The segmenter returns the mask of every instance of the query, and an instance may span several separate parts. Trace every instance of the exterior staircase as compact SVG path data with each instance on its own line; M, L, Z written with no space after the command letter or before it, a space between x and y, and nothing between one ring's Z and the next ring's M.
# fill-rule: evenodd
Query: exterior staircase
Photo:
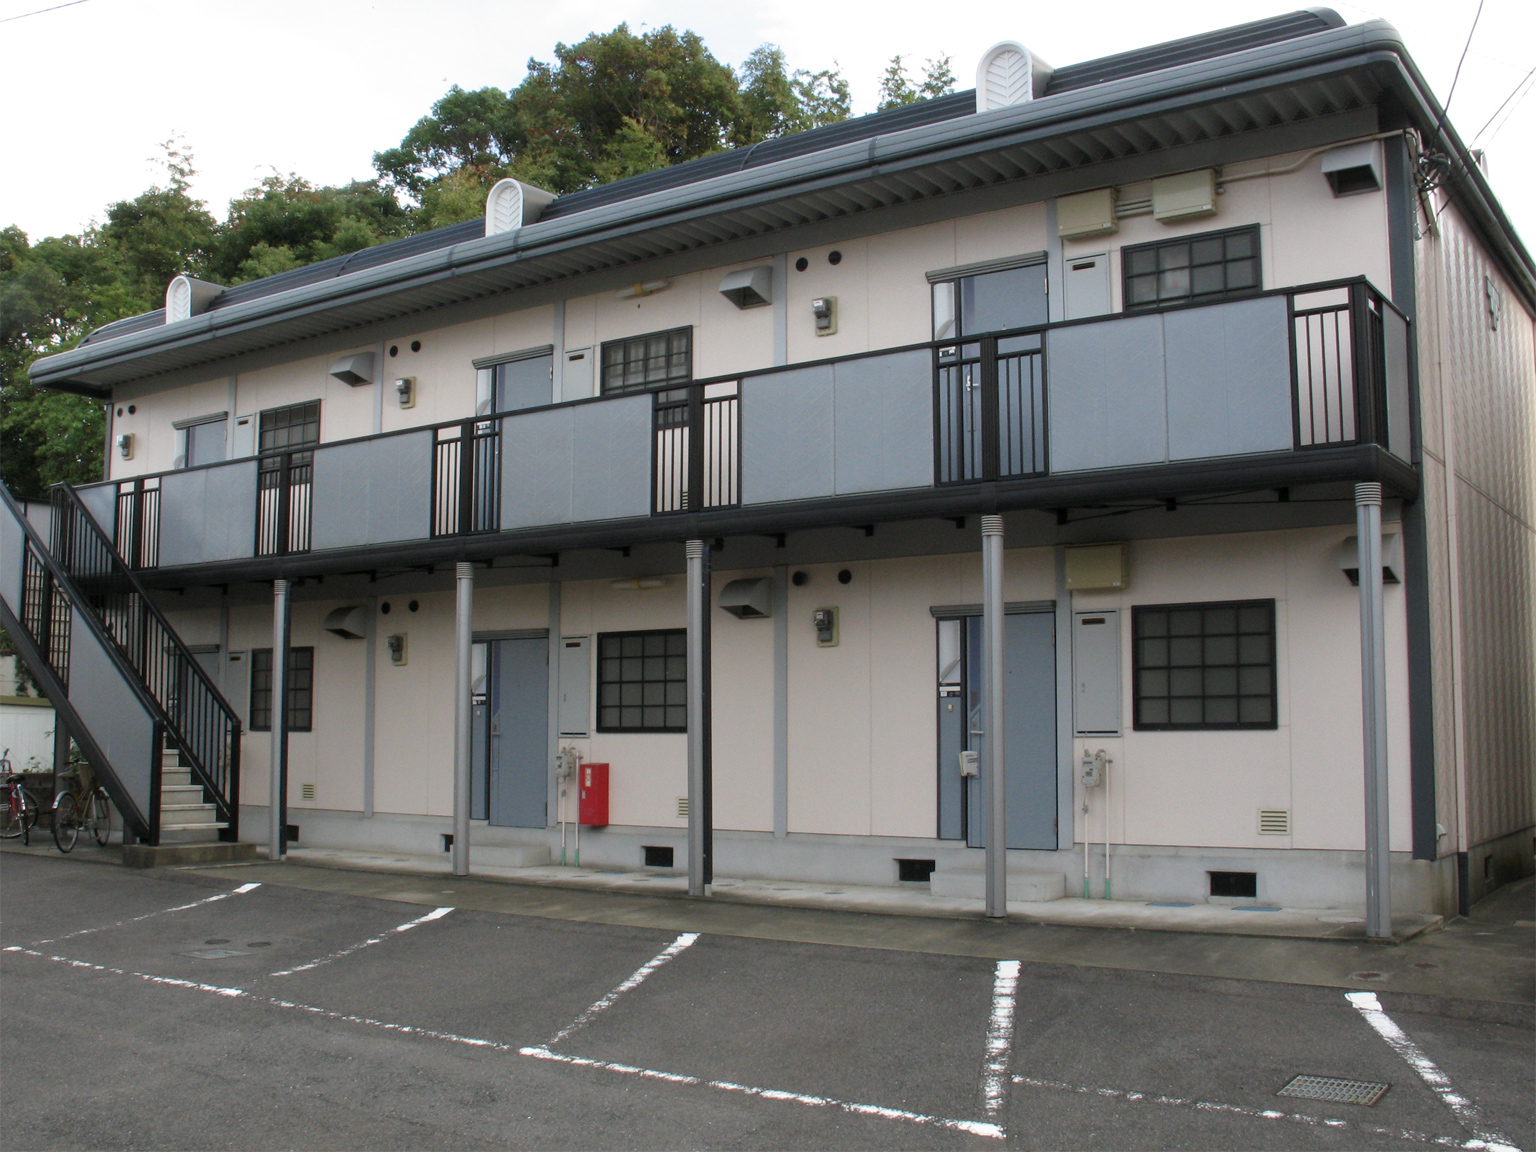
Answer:
M242 858L253 854L254 846L237 842L241 721L165 618L114 544L112 532L94 519L69 485L55 485L49 504L20 505L0 483L0 621L124 820L124 862L132 866Z

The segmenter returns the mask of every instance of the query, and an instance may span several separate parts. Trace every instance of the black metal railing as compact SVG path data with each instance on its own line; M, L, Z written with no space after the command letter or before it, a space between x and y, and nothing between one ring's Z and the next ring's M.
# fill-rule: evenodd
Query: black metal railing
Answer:
M439 536L496 531L500 526L500 422L493 420L468 420L456 425L436 428L434 451L432 489L432 535Z
M154 476L123 482L117 487L114 542L118 552L131 568L153 568L159 563L160 476Z
M264 455L259 458L257 491L256 552L258 556L282 555L307 552L311 543L311 506L314 450L310 448Z
M71 619L67 595L55 579L46 562L29 539L24 546L21 623L30 634L38 650L48 662L62 685L68 688Z
M237 838L240 736L241 728L238 716L150 598L136 576L69 486L61 484L53 488L51 557L68 578L68 586L48 589L50 602L56 605L61 594L79 611L92 613L138 677L158 711L168 745L175 748L216 807L219 820L228 823L227 838ZM31 621L42 611L28 607L28 628L41 640ZM38 581L39 606L48 579Z
M675 388L655 393L653 425L653 510L657 513L685 512L734 506L740 504L740 381L732 380Z
M1390 306L1368 283L1357 281L1348 284L1290 293L1296 448L1387 442L1387 403L1383 311Z
M1046 471L1044 354L1040 332L986 337L974 341L935 346L935 477L938 484L963 483L1036 475Z

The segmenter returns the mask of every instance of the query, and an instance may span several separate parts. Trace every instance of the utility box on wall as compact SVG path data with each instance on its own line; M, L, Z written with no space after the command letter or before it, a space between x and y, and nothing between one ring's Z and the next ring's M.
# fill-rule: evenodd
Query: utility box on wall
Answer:
M1097 610L1073 612L1074 733L1079 736L1108 736L1121 734L1121 666L1118 610Z
M609 822L609 763L584 763L579 765L578 790L579 805L577 822L586 826L606 826Z

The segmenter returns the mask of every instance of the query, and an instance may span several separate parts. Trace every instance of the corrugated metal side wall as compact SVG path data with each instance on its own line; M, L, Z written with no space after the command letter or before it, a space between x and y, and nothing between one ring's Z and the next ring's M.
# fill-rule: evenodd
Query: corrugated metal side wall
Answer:
M1448 829L1440 851L1463 851L1536 824L1536 520L1536 323L1451 206L1443 209L1434 232L1419 241L1421 382L1425 493L1429 537L1435 688L1437 819ZM1495 330L1487 290L1490 278L1503 307Z

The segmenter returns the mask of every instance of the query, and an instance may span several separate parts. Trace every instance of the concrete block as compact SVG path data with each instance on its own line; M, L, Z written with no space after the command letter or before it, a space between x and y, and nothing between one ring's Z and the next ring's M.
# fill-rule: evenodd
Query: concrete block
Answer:
M1058 872L1010 870L1007 879L1007 896L1010 901L1041 902L1062 899L1065 894L1065 875ZM931 895L976 899L985 899L985 872L978 869L955 869L934 872L930 878Z
M479 845L472 842L471 857L471 867L480 864L496 867L536 867L551 864L551 854L546 845Z
M214 841L197 843L152 845L136 844L123 846L123 862L126 867L142 869L170 866L236 862L256 859L259 847L254 843Z

